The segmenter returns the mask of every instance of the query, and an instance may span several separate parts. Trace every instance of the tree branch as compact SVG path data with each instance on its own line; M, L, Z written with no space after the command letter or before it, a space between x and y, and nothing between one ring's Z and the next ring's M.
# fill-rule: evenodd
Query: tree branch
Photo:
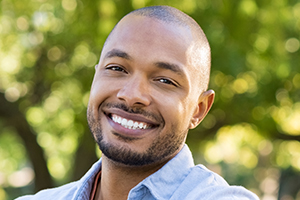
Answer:
M279 133L274 134L274 138L278 139L287 140L292 140L299 141L300 143L300 135L292 135L281 133L277 132Z
M42 189L52 187L53 183L51 176L48 170L46 160L44 156L44 152L37 142L36 138L36 134L30 126L27 121L23 113L19 109L17 101L12 103L6 100L4 94L0 92L0 105L1 103L0 112L0 117L2 118L6 125L14 127L17 131L17 133L23 141L25 147L32 164L35 174L35 191L38 191Z

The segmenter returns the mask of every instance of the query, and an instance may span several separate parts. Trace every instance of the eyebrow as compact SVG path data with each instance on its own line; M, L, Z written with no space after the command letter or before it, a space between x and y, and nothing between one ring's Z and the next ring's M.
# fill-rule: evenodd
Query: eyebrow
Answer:
M112 51L107 52L104 58L108 58L117 57L123 58L128 60L132 60L131 56L125 52L121 50L115 49L110 50Z
M157 62L156 61L155 66L162 69L166 69L174 72L180 75L184 74L184 72L180 66L179 65L165 62Z

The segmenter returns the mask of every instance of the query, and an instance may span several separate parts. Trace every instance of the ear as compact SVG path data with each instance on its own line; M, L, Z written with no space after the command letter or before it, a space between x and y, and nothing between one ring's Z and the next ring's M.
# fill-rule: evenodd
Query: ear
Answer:
M197 127L207 114L210 109L212 106L214 100L215 94L216 93L212 90L209 90L201 94L200 98L199 96L198 104L192 117L190 124L189 129L193 129L193 128Z

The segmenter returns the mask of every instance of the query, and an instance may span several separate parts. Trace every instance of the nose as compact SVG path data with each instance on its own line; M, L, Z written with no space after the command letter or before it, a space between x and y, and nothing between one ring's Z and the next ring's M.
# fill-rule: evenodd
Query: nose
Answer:
M151 98L149 92L149 88L147 79L140 76L136 75L136 77L132 77L126 80L128 81L121 87L117 94L117 98L121 100L126 102L128 106L146 106L150 105L151 101Z

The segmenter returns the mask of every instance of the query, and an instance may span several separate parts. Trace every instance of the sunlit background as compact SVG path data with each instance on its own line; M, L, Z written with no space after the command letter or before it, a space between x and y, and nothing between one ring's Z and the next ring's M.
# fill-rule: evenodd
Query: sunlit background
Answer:
M210 169L220 174L231 184L242 185L254 192L263 200L300 200L300 41L300 3L295 0L170 0L23 0L0 0L0 200L9 200L25 194L31 194L41 189L60 185L80 178L85 172L101 155L93 141L86 122L86 108L95 65L106 37L119 19L127 13L140 7L163 4L173 6L192 16L202 27L207 36L212 48L212 68L210 88L216 91L215 104L207 117L197 129L191 131L187 141L194 154L195 162L204 164Z

